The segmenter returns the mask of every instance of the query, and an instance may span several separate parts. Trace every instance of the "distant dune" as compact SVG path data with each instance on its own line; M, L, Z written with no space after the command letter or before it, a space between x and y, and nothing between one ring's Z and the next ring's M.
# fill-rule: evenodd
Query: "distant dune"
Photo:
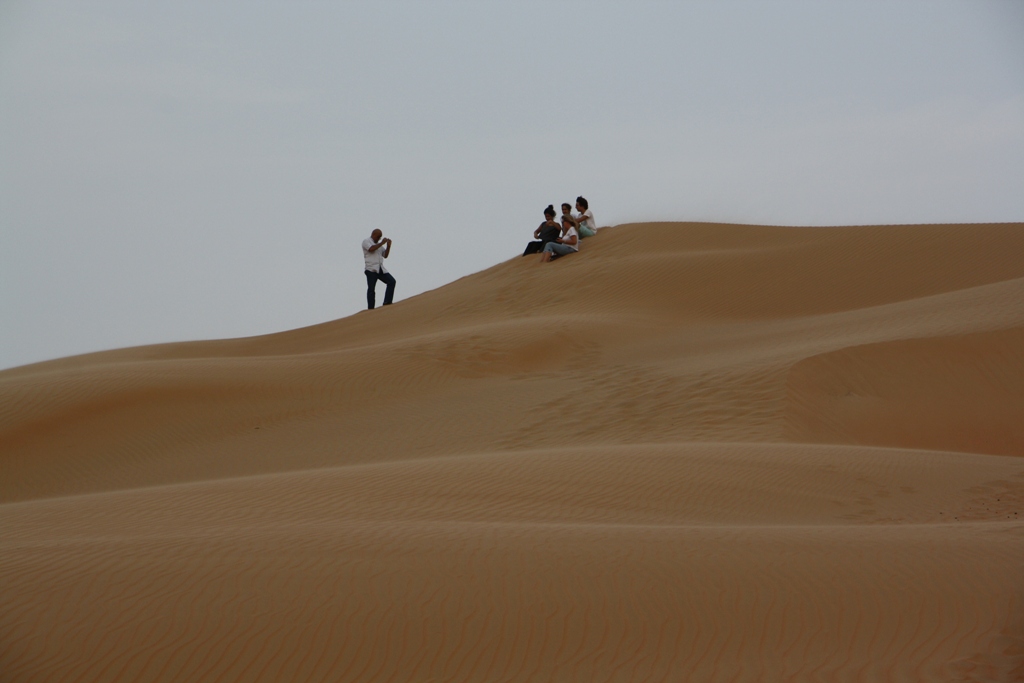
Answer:
M0 372L0 681L1023 681L1024 665L1024 224L797 228L653 222L603 229L575 254L548 265L518 257L420 296L318 326L263 337L125 349L41 363Z

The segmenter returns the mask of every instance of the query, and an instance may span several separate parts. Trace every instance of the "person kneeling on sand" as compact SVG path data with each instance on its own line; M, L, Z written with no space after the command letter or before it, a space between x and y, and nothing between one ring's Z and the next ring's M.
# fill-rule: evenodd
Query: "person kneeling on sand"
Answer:
M578 226L580 237L589 237L595 235L597 229L593 214L589 209L588 201L584 197L579 196L576 201L576 207L579 213L575 218Z
M573 224L571 219L563 217L562 225L563 229L562 236L554 241L545 245L541 258L541 263L549 262L555 255L562 256L579 251L579 241L577 231Z
M541 252L548 243L552 242L559 237L561 231L559 225L555 220L555 211L553 205L548 205L544 211L545 219L534 232L534 238L539 241L529 242L522 256Z

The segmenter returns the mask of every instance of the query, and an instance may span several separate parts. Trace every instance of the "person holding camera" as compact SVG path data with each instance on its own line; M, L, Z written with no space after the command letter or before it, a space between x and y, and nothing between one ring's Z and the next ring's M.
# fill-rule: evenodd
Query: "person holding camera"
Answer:
M386 284L386 288L383 305L388 305L392 304L396 282L395 278L386 271L383 262L390 254L392 243L391 238L384 238L381 229L374 229L369 237L362 242L365 267L364 271L367 281L367 303L370 310L375 309L375 289L378 279Z

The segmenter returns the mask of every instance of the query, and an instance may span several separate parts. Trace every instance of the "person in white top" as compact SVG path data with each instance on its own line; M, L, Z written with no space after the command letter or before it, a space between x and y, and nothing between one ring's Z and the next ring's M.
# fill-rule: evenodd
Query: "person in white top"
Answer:
M595 235L597 229L593 214L589 207L588 202L583 196L578 196L576 202L576 208L579 213L575 217L579 230L580 237L587 237Z
M555 255L562 256L579 251L579 240L577 231L569 217L563 217L562 222L563 230L562 235L553 242L547 243L541 256L541 263L548 263Z
M386 284L386 290L383 305L388 305L392 304L396 283L396 279L384 268L384 261L390 254L392 243L391 238L384 238L380 229L374 229L369 237L363 241L362 246L364 257L364 271L367 281L367 299L368 309L375 309L375 289L378 279Z

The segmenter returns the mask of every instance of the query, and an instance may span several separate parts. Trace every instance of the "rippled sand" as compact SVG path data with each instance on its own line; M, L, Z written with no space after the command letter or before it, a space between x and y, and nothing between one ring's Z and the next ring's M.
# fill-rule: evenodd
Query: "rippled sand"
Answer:
M256 338L143 347L64 359L0 372L0 681L1024 681L1024 224L794 228L699 224L640 224L604 229L575 255L545 266L520 257L396 305L306 329Z

